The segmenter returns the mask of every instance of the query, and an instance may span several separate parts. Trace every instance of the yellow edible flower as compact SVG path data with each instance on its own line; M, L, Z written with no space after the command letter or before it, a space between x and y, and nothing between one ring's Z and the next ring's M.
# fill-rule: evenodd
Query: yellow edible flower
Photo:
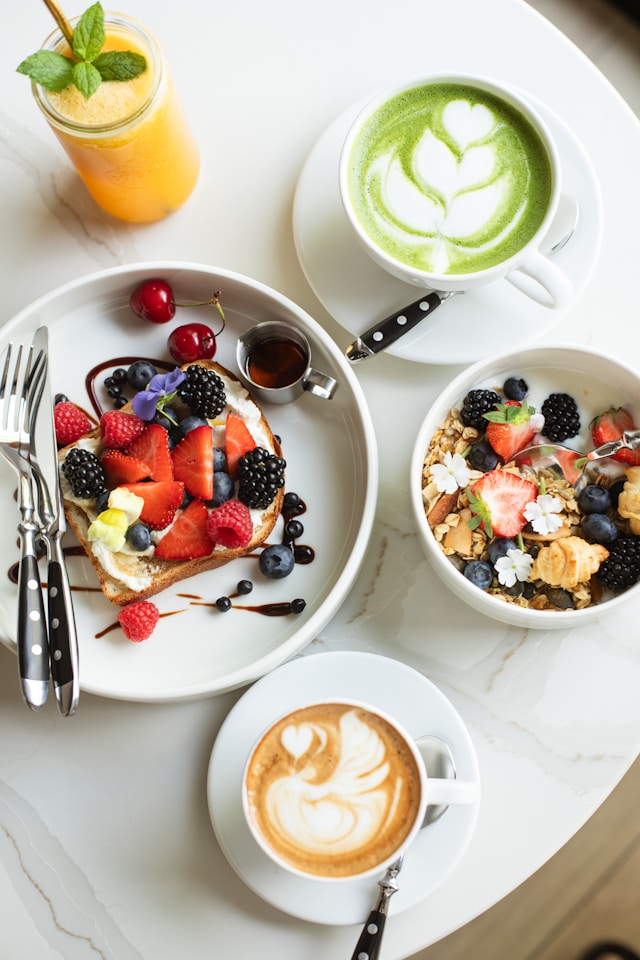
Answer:
M89 541L100 540L110 551L117 552L121 550L126 540L126 534L129 524L127 515L123 510L116 508L110 508L100 513L88 528L87 536Z

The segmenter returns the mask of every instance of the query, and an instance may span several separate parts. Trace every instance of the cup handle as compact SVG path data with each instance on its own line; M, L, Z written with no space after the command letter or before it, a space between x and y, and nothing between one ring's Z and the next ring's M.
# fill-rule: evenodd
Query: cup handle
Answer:
M564 307L570 300L573 290L571 282L559 267L539 251L533 251L525 261L507 275L506 279L515 287L530 298L544 306L552 308Z
M310 367L305 373L302 381L303 389L322 399L331 399L334 395L338 387L337 381L333 378L320 372Z
M453 805L464 804L466 805L476 803L479 798L479 784L474 781L463 781L455 779L443 779L427 777L427 798L429 806L442 804Z

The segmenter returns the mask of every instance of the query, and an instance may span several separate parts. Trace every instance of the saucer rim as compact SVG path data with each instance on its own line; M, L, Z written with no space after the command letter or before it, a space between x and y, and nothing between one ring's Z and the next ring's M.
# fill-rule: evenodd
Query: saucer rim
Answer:
M242 772L254 738L264 729L269 703L276 699L279 713L306 703L310 697L351 696L398 717L398 722L415 737L431 731L445 739L453 750L458 777L476 782L480 788L478 761L469 731L448 698L425 676L403 662L383 655L351 651L335 651L300 655L256 682L236 703L223 722L212 749L207 776L207 799L213 830L223 854L240 879L263 900L293 917L318 923L344 925L364 922L376 897L378 877L347 881L332 886L322 880L297 878L272 863L253 838L243 817L241 798ZM394 914L418 904L443 882L459 862L473 836L479 811L480 789L477 802L452 808L416 840L404 859L403 874L406 880L394 898ZM428 850L427 871L424 863Z

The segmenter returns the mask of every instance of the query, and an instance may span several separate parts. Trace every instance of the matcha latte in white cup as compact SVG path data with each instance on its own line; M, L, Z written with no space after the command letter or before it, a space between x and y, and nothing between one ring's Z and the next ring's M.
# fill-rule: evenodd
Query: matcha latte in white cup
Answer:
M362 247L378 265L407 283L442 292L463 291L504 278L532 299L550 308L567 304L572 292L570 280L541 249L562 195L558 151L545 122L520 94L486 78L456 74L432 77L408 83L378 95L359 114L349 130L342 151L339 170L340 192L347 217Z

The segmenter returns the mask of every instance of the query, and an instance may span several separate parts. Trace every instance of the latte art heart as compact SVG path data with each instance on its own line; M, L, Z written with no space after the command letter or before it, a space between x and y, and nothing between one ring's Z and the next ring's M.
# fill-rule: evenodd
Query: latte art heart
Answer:
M458 99L447 103L442 112L442 122L446 130L455 141L463 152L468 146L489 136L497 122L495 114L483 104L477 103L473 105L466 100Z
M546 214L552 193L551 165L544 142L524 114L496 96L469 85L437 83L412 89L395 97L374 112L356 137L349 159L349 197L357 217L366 233L385 253L404 264L435 275L471 273L499 264L518 252L536 234Z
M381 717L362 708L336 703L305 708L286 718L269 731L254 753L247 777L246 789L252 819L267 843L277 855L299 869L314 875L351 876L376 865L400 848L415 821L420 802L420 777L413 754L400 734Z

